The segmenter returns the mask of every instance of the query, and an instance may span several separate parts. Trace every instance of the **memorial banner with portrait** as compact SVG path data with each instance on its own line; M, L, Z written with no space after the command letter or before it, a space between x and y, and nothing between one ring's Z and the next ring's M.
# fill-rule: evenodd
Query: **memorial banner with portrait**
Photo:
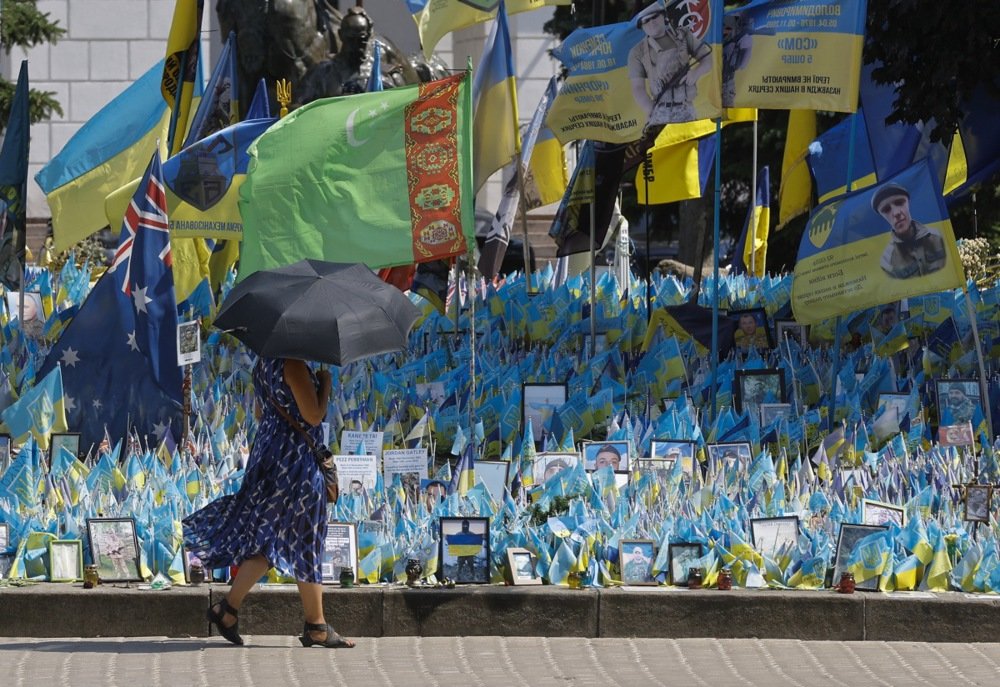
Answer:
M963 285L963 273L949 216L928 161L923 160L883 183L827 202L815 208L804 232L793 277L791 302L796 321L805 324L816 324L836 316L914 296L948 290Z
M867 0L755 0L749 4L725 13L722 31L722 82L723 104L727 107L751 107L771 109L807 109L854 113L857 108Z
M709 0L681 0L680 2L652 3L628 22L576 30L552 53L570 72L547 115L546 124L561 142L583 139L613 143L627 143L640 138L647 127L721 117L721 5Z

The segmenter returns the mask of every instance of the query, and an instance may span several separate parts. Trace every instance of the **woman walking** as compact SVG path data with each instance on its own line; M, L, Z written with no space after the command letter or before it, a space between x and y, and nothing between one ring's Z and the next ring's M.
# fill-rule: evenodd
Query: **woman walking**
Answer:
M355 643L340 636L325 621L322 603L321 562L327 528L325 483L310 446L322 442L320 424L325 414L332 381L326 369L314 374L302 360L260 357L254 368L255 410L259 423L241 487L237 494L221 497L184 519L184 539L190 551L209 569L236 564L240 567L227 596L207 610L208 619L228 641L238 645L244 644L238 630L238 613L246 595L270 567L296 580L304 611L305 623L300 642L307 647L350 648Z

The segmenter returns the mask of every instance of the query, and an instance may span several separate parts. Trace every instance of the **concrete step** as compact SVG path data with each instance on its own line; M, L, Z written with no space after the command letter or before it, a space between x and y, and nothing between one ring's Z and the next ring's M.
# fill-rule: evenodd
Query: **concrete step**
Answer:
M325 617L345 636L362 637L413 636L481 636L743 638L852 641L979 642L1000 636L1000 600L986 595L858 592L850 595L832 591L738 590L728 591L648 587L571 590L552 586L526 587L467 585L451 589L361 585L352 589L324 588ZM0 636L16 637L181 636L209 636L205 610L227 592L228 585L178 586L161 592L106 584L86 591L81 585L43 583L29 586L0 588ZM301 605L294 585L262 585L248 596L240 614L240 632L255 635L299 634L302 626Z

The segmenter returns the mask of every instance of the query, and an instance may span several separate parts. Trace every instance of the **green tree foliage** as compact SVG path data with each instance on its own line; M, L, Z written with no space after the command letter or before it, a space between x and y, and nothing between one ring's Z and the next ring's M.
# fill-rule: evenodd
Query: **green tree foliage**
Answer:
M56 21L52 21L49 14L39 11L34 0L4 0L0 5L0 42L8 56L13 46L28 48L47 42L55 43L65 32ZM32 123L47 120L54 114L63 115L60 104L54 97L55 93L30 89L30 115ZM6 128L16 84L0 78L0 131Z

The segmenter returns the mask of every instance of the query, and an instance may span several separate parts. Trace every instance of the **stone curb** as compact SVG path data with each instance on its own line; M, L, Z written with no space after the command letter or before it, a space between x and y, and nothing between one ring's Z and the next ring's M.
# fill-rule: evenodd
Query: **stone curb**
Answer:
M359 586L352 589L327 588L323 597L327 620L345 636L366 637L401 636L482 636L743 638L857 641L979 642L1000 636L1000 598L960 594L923 594L860 592L847 596L828 591L734 590L680 590L662 587L571 590L555 587L460 586L452 589ZM226 592L227 585L218 584L154 591L116 585L84 590L81 585L42 584L0 589L0 637L132 637L143 636L200 637L210 636L205 610ZM294 585L274 585L253 590L240 611L240 632L253 635L296 635L302 632L301 606Z

